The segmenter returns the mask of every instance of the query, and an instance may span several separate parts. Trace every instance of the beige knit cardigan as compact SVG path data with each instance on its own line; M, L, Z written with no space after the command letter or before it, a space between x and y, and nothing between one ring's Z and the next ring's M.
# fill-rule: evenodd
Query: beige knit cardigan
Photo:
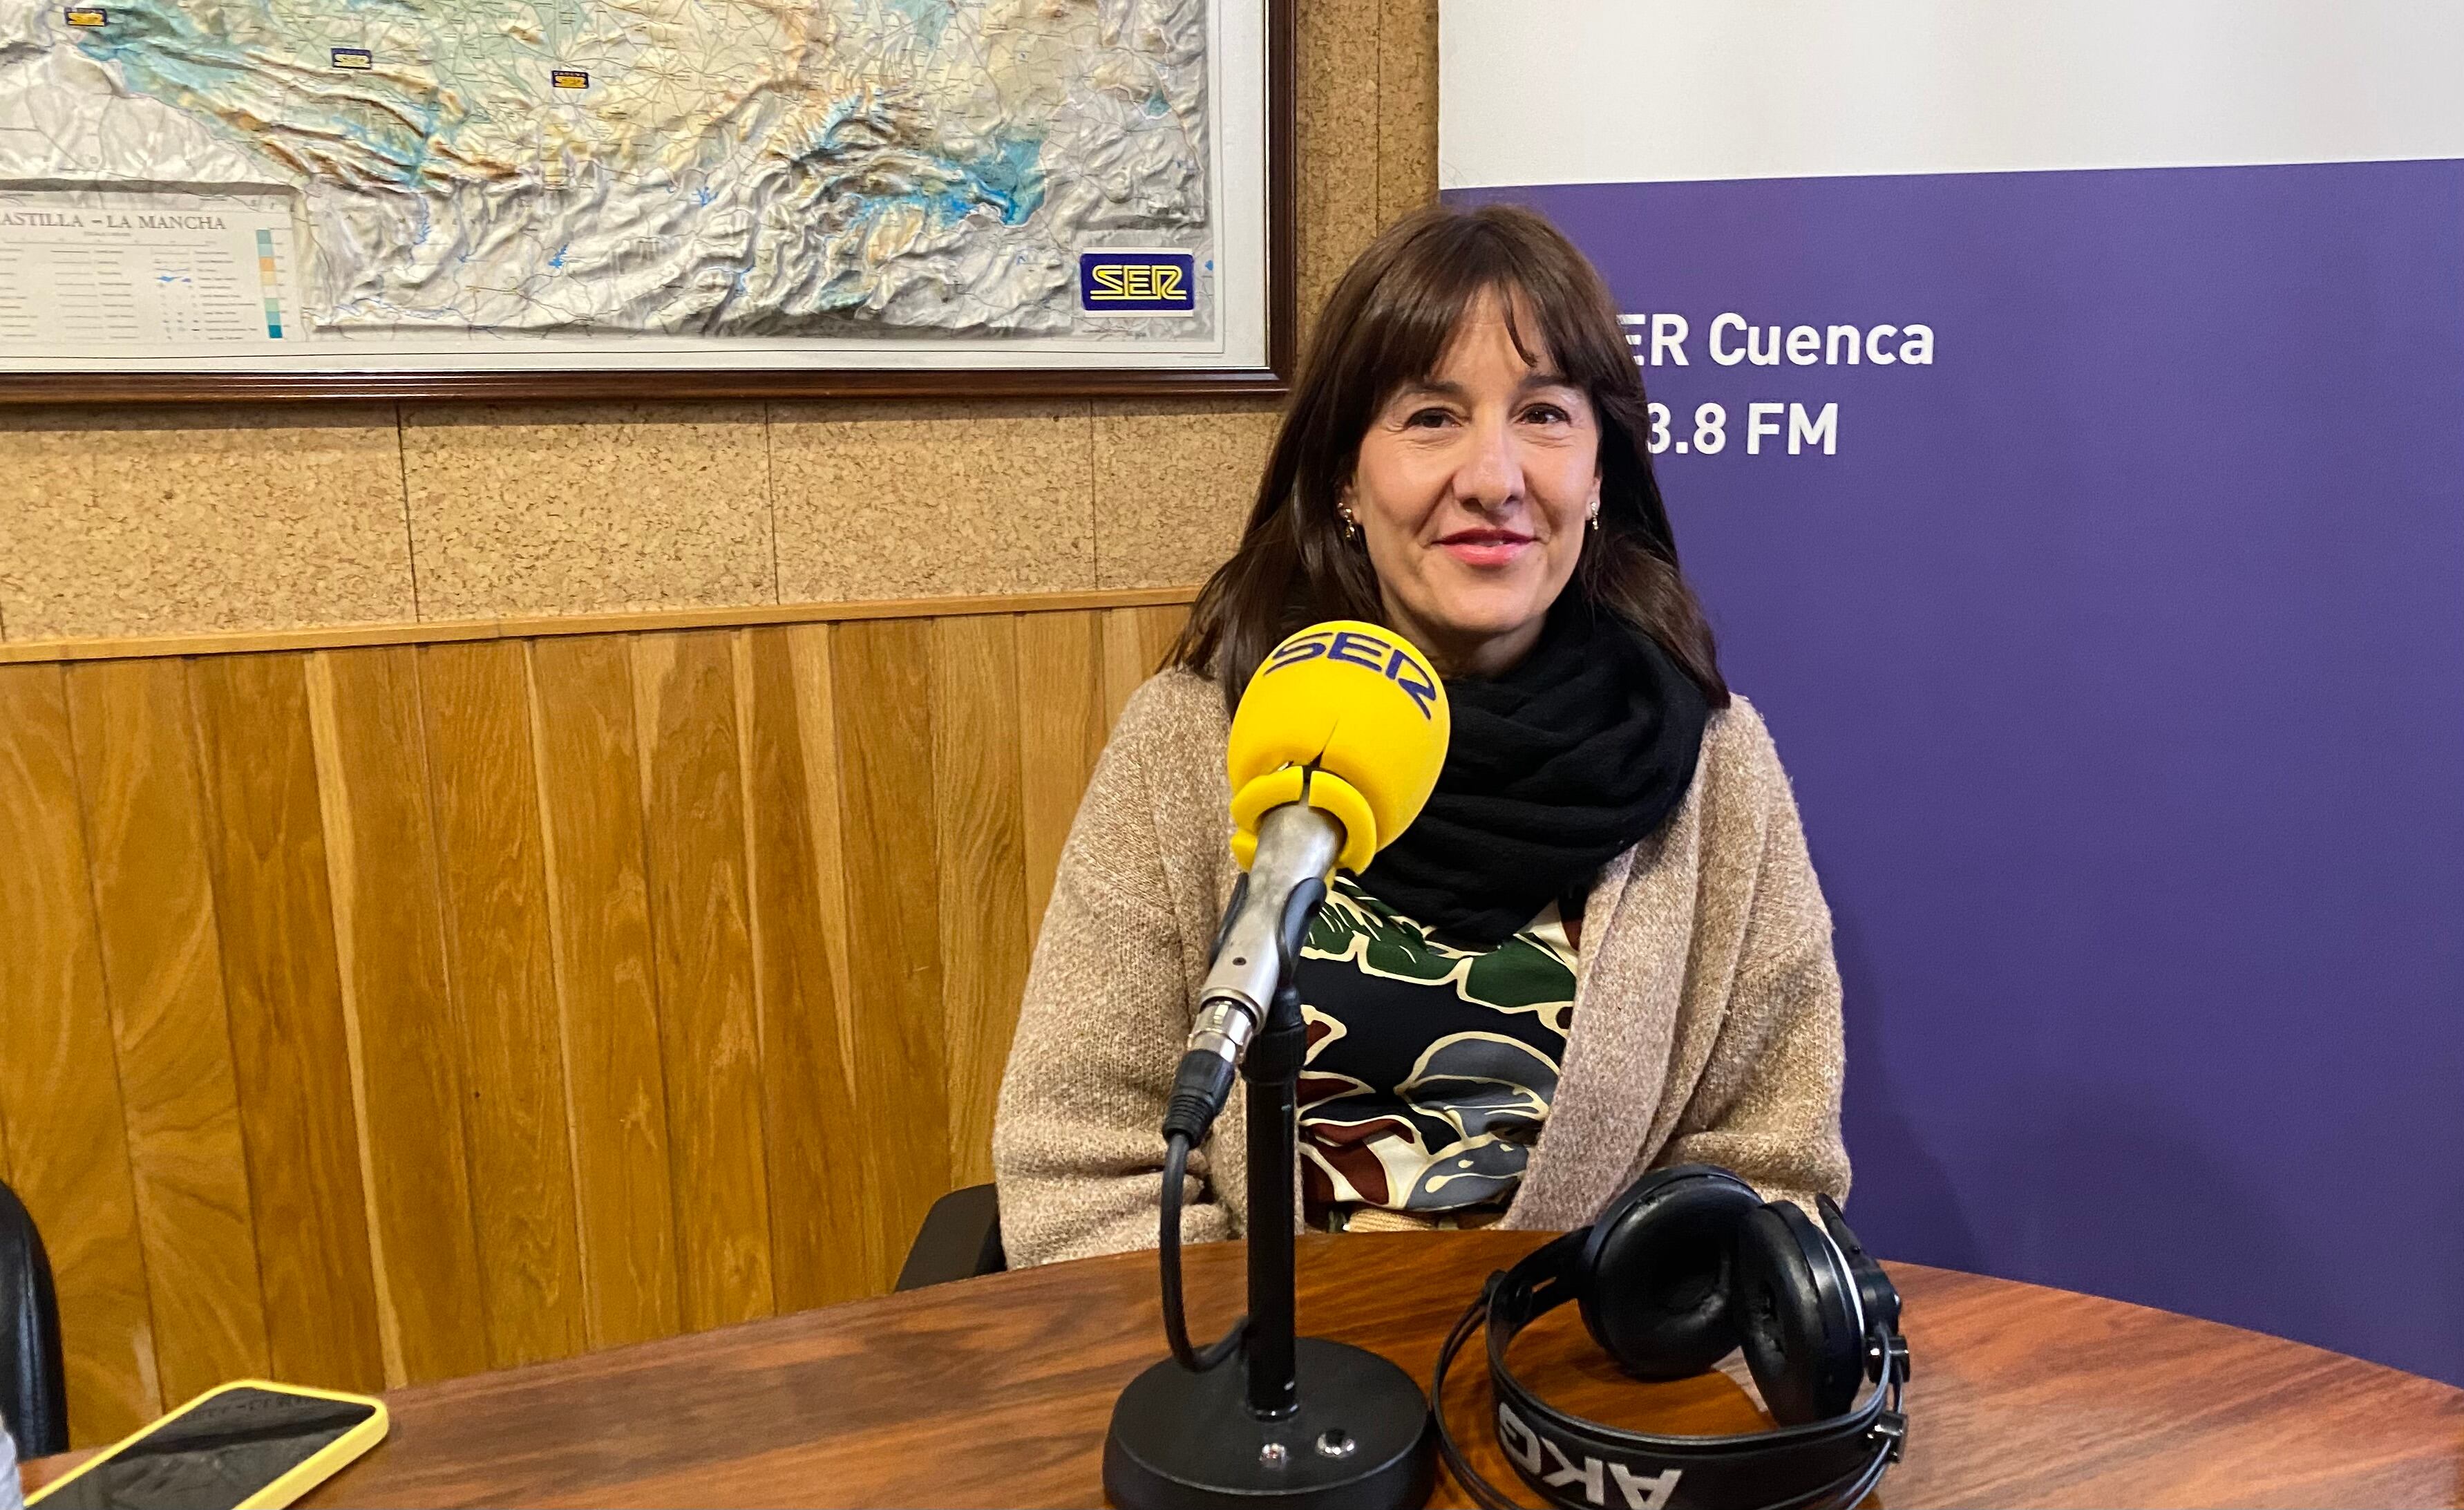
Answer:
M1503 1225L1535 1230L1578 1227L1648 1167L1698 1161L1734 1168L1770 1197L1845 1196L1850 1168L1839 1132L1842 1032L1829 916L1807 853L1791 789L1763 722L1742 698L1709 721L1693 787L1670 823L1605 866L1583 913L1572 1026L1555 1098ZM1210 944L1238 873L1228 850L1227 718L1216 684L1177 669L1154 677L1133 695L1095 769L1066 846L1032 963L1000 1099L993 1142L1004 1246L1014 1267L1154 1245L1156 1240L1161 1110L1187 1035ZM1193 1155L1183 1230L1188 1242L1240 1235L1245 1210L1243 1096L1239 1088L1207 1144Z

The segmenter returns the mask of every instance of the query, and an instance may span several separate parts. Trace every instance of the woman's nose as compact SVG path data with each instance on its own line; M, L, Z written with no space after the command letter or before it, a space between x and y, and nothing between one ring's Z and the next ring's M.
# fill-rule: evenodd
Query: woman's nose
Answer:
M1501 421L1478 422L1468 428L1467 450L1457 470L1454 488L1464 504L1485 510L1496 509L1520 499L1524 484L1520 461L1507 426Z

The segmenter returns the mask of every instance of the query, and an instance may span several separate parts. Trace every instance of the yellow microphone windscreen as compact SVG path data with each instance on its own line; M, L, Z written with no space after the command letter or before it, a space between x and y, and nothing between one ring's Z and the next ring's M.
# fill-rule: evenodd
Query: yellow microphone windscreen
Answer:
M1436 783L1450 739L1450 713L1441 682L1421 652L1390 630L1359 621L1327 621L1291 634L1264 661L1246 688L1232 722L1227 761L1233 799L1234 855L1245 869L1254 857L1257 825L1267 810L1293 801L1307 801L1343 822L1347 835L1337 865L1357 874L1419 815Z

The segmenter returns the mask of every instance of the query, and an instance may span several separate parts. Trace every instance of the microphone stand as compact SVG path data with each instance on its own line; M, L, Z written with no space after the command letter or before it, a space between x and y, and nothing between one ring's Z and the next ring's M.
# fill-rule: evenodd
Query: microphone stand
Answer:
M1294 1226L1297 1208L1297 1082L1306 1054L1306 1029L1287 954L1266 1021L1249 1047L1241 1071L1247 1083L1247 1320L1239 1352L1225 1366L1194 1374L1168 1357L1134 1378L1116 1402L1103 1459L1107 1499L1121 1510L1225 1510L1233 1506L1325 1510L1418 1510L1433 1487L1434 1458L1425 1396L1410 1374L1375 1353L1322 1338L1296 1338Z
M1241 1353L1247 1375L1246 1402L1251 1414L1268 1420L1290 1413L1296 1403L1296 1263L1294 1221L1297 1153L1297 1077L1306 1055L1306 1029L1294 985L1287 978L1278 986L1265 1029L1251 1044L1242 1072L1247 1083L1247 1278L1249 1321Z

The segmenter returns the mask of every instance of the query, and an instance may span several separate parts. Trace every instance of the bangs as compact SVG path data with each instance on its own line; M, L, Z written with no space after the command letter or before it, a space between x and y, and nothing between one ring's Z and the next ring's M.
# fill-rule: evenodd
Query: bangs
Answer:
M1493 299L1516 353L1529 366L1544 367L1553 361L1552 344L1547 340L1546 319L1537 317L1530 294L1520 282L1502 273L1491 277L1450 280L1446 286L1419 289L1410 300L1378 300L1366 312L1355 355L1363 371L1378 380L1371 388L1354 389L1370 393L1369 411L1378 409L1399 389L1432 381L1472 314L1485 299Z
M1509 237L1477 222L1452 221L1431 226L1431 233L1404 246L1366 302L1338 361L1361 423L1403 389L1432 380L1471 313L1487 298L1494 300L1516 354L1534 370L1551 371L1601 396L1620 387L1619 379L1639 387L1639 378L1622 351L1594 352L1598 297L1590 289L1575 286L1546 265L1535 266Z

